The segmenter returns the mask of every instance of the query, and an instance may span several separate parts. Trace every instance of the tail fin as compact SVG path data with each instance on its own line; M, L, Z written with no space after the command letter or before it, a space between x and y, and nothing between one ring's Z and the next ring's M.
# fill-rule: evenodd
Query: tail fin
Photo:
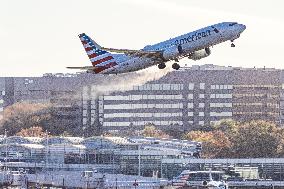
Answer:
M95 70L99 70L96 72L100 72L106 69L108 69L117 65L117 63L113 57L112 54L104 50L102 50L100 46L94 41L84 33L83 33L79 35L79 37L90 60L93 66L99 68Z

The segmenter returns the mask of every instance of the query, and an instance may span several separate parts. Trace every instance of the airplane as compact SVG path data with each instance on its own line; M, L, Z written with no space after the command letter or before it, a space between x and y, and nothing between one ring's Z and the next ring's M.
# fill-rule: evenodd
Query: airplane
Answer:
M116 74L137 71L150 67L157 64L159 69L163 69L166 68L166 62L171 61L175 61L172 65L173 69L177 70L181 67L178 63L180 59L187 57L193 60L199 60L208 56L212 53L210 47L226 41L231 41L231 47L235 47L234 40L240 37L240 34L246 29L245 25L234 22L224 22L206 27L180 36L152 45L148 45L140 50L106 48L99 45L97 43L84 33L80 34L79 37L92 64L92 66L76 67L66 67L70 69L78 69L85 70L89 73L100 74Z
M222 180L222 177L224 173L221 171L210 171L212 170L206 171L196 171L184 170L178 177L174 177L174 178L170 183L173 187L174 188L184 188L187 186L190 188L209 189L229 189L229 187L227 183ZM214 174L214 178L213 180L213 176Z
M210 189L229 189L229 188L228 184L222 181L209 181L208 183L204 182L203 184L203 188Z

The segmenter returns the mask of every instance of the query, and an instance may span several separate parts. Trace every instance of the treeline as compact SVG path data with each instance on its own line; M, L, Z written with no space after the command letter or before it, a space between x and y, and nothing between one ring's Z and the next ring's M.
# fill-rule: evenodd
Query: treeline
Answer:
M202 142L202 157L205 158L271 158L284 157L284 129L277 126L273 123L259 120L242 123L231 120L223 120L213 126L201 127L200 128L181 135L180 139L184 139ZM166 131L162 131L152 126L147 126L142 132L143 136L158 137L165 137L174 138L171 136L178 136L180 132L176 130Z
M62 135L67 136L83 136L85 133L85 136L92 136L96 134L94 130L82 130L80 122L81 122L81 118L75 119L70 119L66 116L65 118L61 116L61 110L52 104L41 104L21 102L22 103L16 103L6 108L3 112L4 116L2 120L0 120L0 134L4 135L5 132L9 136L17 135L22 136L45 136L46 134L54 136L58 136Z
M150 124L145 126L144 130L139 130L132 127L126 130L113 134L106 133L106 135L127 136L146 136L160 138L174 138L198 141L202 142L203 149L202 152L202 157L207 158L263 158L284 157L284 129L277 126L273 123L259 120L242 123L231 120L223 120L212 126L201 126L192 131L184 133L181 129L174 125L165 130L161 130ZM17 103L4 109L4 117L0 122L0 135L5 133L9 136L15 135L24 136L37 136L42 137L47 135L58 136L91 136L100 135L101 133L97 131L93 127L82 129L79 117L75 119L62 118L58 109L51 104L32 104L31 103Z

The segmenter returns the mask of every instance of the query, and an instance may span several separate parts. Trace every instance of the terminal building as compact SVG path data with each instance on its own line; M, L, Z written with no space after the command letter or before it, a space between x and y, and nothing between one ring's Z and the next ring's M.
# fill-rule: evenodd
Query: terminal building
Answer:
M256 180L259 179L279 181L284 181L284 158L266 158L244 159L203 159L199 158L199 153L202 153L201 143L192 141L169 139L162 139L137 137L133 138L111 137L92 137L88 138L74 137L49 137L45 138L12 136L0 138L0 169L19 170L23 170L29 173L33 174L47 170L50 171L56 171L63 170L73 172L84 171L94 169L101 173L105 173L146 176L150 177L155 176L171 179L176 177L185 170L196 171L213 170L224 171L228 174L235 174L231 177L242 177Z
M51 166L80 167L81 165L86 168L89 166L93 166L99 171L105 173L119 173L131 175L136 175L140 174L144 176L151 176L155 173L160 173L162 163L162 159L166 158L170 159L191 158L199 158L201 151L201 143L192 141L168 139L144 138L100 137L81 138L79 137L51 137L45 138L12 136L1 138L0 147L0 161L11 165L15 165L15 163L25 163L25 165L30 165L29 169L33 170L43 165L46 167Z
M209 65L202 65L183 68L177 71L172 71L159 79L148 82L140 86L130 86L129 90L125 92L117 92L109 94L98 94L96 86L105 82L106 78L115 81L122 80L124 76L120 75L106 76L80 73L76 74L46 74L42 77L28 77L0 78L0 120L3 116L3 111L6 107L15 103L25 101L37 103L52 103L58 115L58 120L66 122L70 122L70 127L76 127L83 130L88 129L102 131L122 130L132 128L142 128L147 124L153 124L162 129L168 127L174 127L184 131L205 125L209 125L223 119L232 119L238 121L247 121L256 119L260 119L274 122L278 125L284 125L284 70L263 68L250 68L228 67Z

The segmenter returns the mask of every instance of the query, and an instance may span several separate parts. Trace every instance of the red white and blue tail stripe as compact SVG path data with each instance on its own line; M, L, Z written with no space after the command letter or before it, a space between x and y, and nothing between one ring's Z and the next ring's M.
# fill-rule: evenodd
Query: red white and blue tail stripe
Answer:
M94 67L94 71L95 73L99 73L105 70L113 67L117 65L117 63L113 57L112 54L104 50L101 50L99 45L97 44L89 37L84 33L83 33L79 35L79 37L90 60L92 64Z

